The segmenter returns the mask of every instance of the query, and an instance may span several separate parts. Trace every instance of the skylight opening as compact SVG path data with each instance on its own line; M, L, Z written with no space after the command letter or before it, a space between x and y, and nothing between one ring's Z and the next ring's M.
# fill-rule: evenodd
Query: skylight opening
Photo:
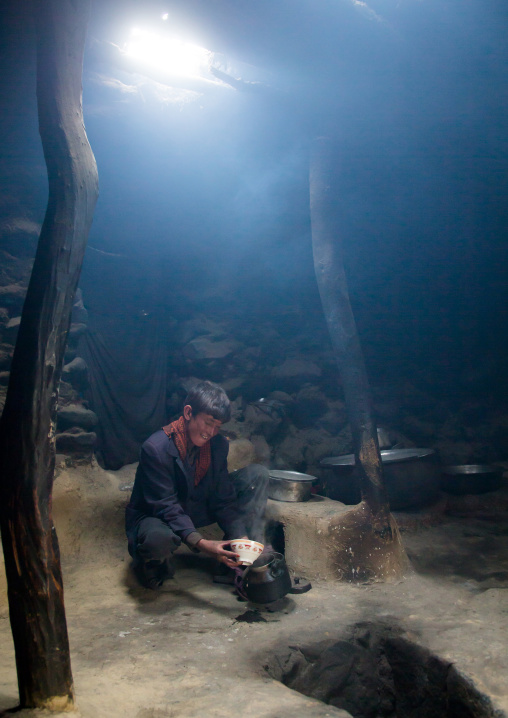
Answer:
M203 75L207 70L212 53L204 48L183 41L177 38L138 28L133 28L129 39L124 46L125 54L161 71L173 75L193 77Z

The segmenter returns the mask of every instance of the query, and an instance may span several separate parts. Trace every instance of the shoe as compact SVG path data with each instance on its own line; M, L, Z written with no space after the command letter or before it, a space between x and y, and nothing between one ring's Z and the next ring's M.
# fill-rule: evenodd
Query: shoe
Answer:
M133 571L140 585L151 590L156 590L160 587L161 583L157 577L156 567L148 565L155 562L145 562L138 558L133 561L132 565Z
M164 560L160 565L159 572L159 576L161 583L165 581L174 577L176 569L173 558L172 556Z
M133 562L132 567L138 581L143 587L148 588L152 590L156 590L161 587L164 581L174 576L175 572L175 567L171 557L163 561L150 560L145 562L141 559L137 558Z

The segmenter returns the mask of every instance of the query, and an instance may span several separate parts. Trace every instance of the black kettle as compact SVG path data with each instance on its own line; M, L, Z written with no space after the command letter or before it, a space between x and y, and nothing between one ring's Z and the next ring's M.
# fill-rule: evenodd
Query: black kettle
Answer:
M279 600L289 593L293 594L306 592L312 587L308 581L300 583L299 579L291 580L285 560L282 554L272 551L262 555L250 566L246 568L242 576L242 588L247 599L254 603L269 603Z

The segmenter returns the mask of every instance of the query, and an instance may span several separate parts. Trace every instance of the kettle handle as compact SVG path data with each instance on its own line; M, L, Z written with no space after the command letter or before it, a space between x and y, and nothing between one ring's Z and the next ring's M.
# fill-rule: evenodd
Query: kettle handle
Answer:
M289 589L288 593L293 594L302 594L307 592L313 587L309 581L303 581L301 584L299 578L295 578L293 583L290 589Z
M274 559L274 561L270 564L269 569L271 574L274 579L280 576L287 570L285 560L283 557L279 559Z

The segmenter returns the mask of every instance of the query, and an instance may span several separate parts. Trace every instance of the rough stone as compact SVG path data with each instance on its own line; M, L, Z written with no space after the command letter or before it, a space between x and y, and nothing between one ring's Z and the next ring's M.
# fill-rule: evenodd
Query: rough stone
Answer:
M73 343L72 345L68 343L66 347L64 357L64 361L67 363L71 362L76 356L77 354L77 348L76 343Z
M321 370L319 366L313 362L297 358L287 358L283 364L272 369L272 375L275 379L284 380L291 380L303 383L310 380L321 377Z
M434 445L439 455L442 464L447 465L474 463L473 457L474 455L474 451L472 446L469 442L463 441L445 441L437 441Z
M182 377L179 381L182 390L186 394L198 383L203 379L193 376L188 376L186 377Z
M87 329L86 324L82 323L73 323L70 328L68 338L69 342L77 342L81 336L86 333Z
M72 323L78 323L87 324L88 320L88 313L83 302L82 291L79 287L76 292L74 303L73 305L71 319Z
M337 437L315 429L310 429L301 434L306 443L305 459L308 464L318 464L322 459L335 454L339 445Z
M246 406L244 413L245 424L250 434L254 433L263 435L268 439L274 436L282 422L282 417L280 412L272 407L269 402L264 403L254 402Z
M321 459L331 455L337 455L338 449L342 444L339 436L332 436L326 431L311 428L298 430L291 426L288 433L280 443L274 447L274 467L282 469L288 469L307 472L308 466L318 464Z
M303 471L305 467L305 460L304 456L305 444L305 440L297 434L286 436L284 439L276 448L273 461L275 468L292 470Z
M0 345L0 369L5 370L11 369L10 368L12 360L13 350L13 345L6 343Z
M240 343L231 339L220 341L216 341L212 338L205 336L201 336L192 340L185 345L183 351L185 356L191 359L197 360L223 359L236 351L241 347Z
M256 453L255 448L252 442L245 438L231 440L229 444L228 462L228 471L232 472L242 468L256 461Z
M62 374L62 378L64 379L74 386L82 389L87 385L88 377L88 366L84 359L80 357L77 357L63 367Z
M79 431L77 432L69 431L56 434L56 450L61 453L66 454L71 454L80 456L93 454L93 447L98 436L93 432L87 432Z
M70 404L58 409L58 426L63 429L69 427L80 427L84 429L92 429L98 422L98 416L92 411L79 404Z
M0 306L9 307L9 310L20 311L23 305L27 290L26 287L20 284L11 284L0 287Z
M6 216L1 228L2 234L2 245L8 255L19 270L28 261L32 263L41 227L40 223L33 221L30 215L30 200L25 195L24 202L20 203L19 208L15 209L16 204L19 199L16 195L16 189L9 187L9 203L11 211L19 212L19 216ZM21 175L26 181L26 164L22 168L18 166L17 170L21 171Z
M6 324L3 331L3 339L14 343L16 339L21 321L21 316L17 316L10 319Z
M299 428L309 427L314 425L318 418L327 412L329 408L328 400L324 393L317 386L307 385L300 390L297 394L291 409L291 417L295 425Z
M273 400L278 401L285 405L291 405L294 400L292 396L286 392L277 390L270 392L268 398Z
M404 419L404 429L417 439L421 440L425 443L431 441L435 438L436 430L436 425L432 422L428 420L423 420L415 416L406 416Z
M63 374L71 375L74 374L82 374L87 372L88 367L84 359L80 357L78 357L68 364L64 366L63 370Z
M269 445L264 436L260 435L252 434L250 439L255 449L256 455L255 462L268 466L270 466L271 456L271 449Z
M334 437L334 444L335 448L331 455L337 456L338 455L348 454L353 452L353 447L351 431L349 424L346 424Z
M345 408L341 411L339 411L332 409L320 416L314 423L315 426L332 434L338 434L347 422L347 418Z
M68 382L64 380L61 380L59 385L58 396L58 405L59 409L72 404L73 405L78 403L80 396L78 391Z
M228 395L230 399L236 395L239 391L243 389L247 380L247 376L239 376L231 377L221 382L221 385L224 389Z
M206 336L216 341L225 339L227 335L222 325L203 316L199 316L184 322L179 325L176 340L178 344L186 344L197 337Z
M230 421L222 425L221 430L226 435L229 440L240 438L250 438L250 433L244 422L240 421L233 417Z

